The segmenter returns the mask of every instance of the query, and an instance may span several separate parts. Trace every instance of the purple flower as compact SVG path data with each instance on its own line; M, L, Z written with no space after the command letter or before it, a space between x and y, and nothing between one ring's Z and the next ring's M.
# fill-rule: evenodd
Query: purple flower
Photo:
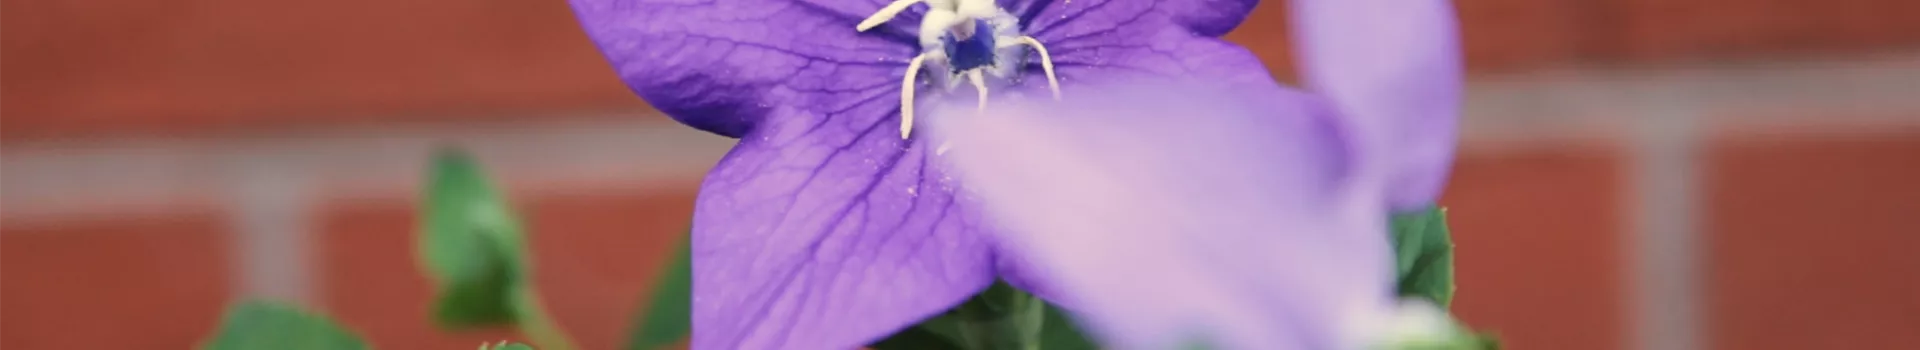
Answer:
M1024 100L1075 100L1076 86L1140 76L1181 76L1203 78L1220 85L1272 90L1276 86L1257 59L1241 48L1215 38L1242 22L1255 0L1067 0L1051 1L927 0L923 3L863 0L571 0L579 19L630 88L657 108L689 126L741 140L707 177L698 199L693 226L694 291L692 347L701 349L848 348L865 344L953 306L1000 278L1047 298L1049 287L1023 260L1001 252L992 224L940 160L941 145L915 131L912 120L934 117L912 109L956 105L977 109Z
M1160 82L1116 85L1098 90L1085 88L1061 104L1009 104L976 118L947 118L935 128L960 150L948 158L1002 229L1009 252L1029 257L1054 286L1054 296L1075 301L1076 310L1099 336L1120 348L1165 349L1200 340L1217 349L1357 349L1375 346L1397 332L1436 332L1445 316L1428 306L1408 308L1394 302L1394 272L1386 228L1390 211L1431 204L1450 165L1461 81L1452 11L1445 0L1294 0L1293 14L1308 82L1318 95L1222 89L1205 82L1177 85Z
M1462 72L1457 25L1450 0L1294 0L1289 2L1296 49L1306 87L1329 100L1361 133L1367 146L1376 148L1370 160L1383 163L1387 201L1394 210L1416 209L1434 204L1443 189L1453 162L1461 104Z

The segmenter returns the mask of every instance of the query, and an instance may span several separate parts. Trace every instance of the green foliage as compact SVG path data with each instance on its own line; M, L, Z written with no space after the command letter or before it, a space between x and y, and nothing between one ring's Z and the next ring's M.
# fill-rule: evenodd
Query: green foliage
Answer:
M1051 350L1097 350L1101 347L1087 334L1080 329L1069 313L1051 304L1047 304L1045 324L1042 331L1041 341L1043 345L1042 349Z
M489 344L484 343L480 345L479 350L536 350L532 347L524 344L502 341L501 343Z
M1431 206L1425 209L1394 214L1391 219L1392 239L1395 248L1398 292L1402 297L1421 298L1433 302L1444 310L1449 308L1457 288L1454 279L1454 245L1452 241L1445 208ZM1498 339L1489 333L1475 333L1460 327L1457 334L1440 342L1406 344L1394 349L1445 350L1496 350L1501 348Z
M678 251L654 284L651 299L630 332L629 350L647 350L658 349L673 345L686 337L690 333L691 303L691 243L690 238L680 244Z
M1456 289L1453 278L1453 265L1454 249L1445 215L1445 209L1436 206L1417 211L1394 214L1391 220L1392 238L1395 247L1399 295L1424 298L1432 301L1443 308L1449 307Z
M964 350L957 339L958 327L953 320L936 317L913 327L909 327L895 334L870 345L869 348L877 350ZM936 330L937 328L952 333L944 333Z
M1087 335L1080 331L1065 311L1002 282L997 282L947 313L936 316L871 345L876 350L930 350L1031 349L1062 350L1090 350L1099 348Z
M996 282L983 291L949 312L958 321L957 326L960 343L970 349L1036 349L1040 346L1046 311L1043 301L1003 282Z
M531 284L528 256L522 225L509 204L480 167L469 155L454 149L444 149L434 155L420 211L417 252L425 272L435 283L438 294L435 303L434 320L445 328L460 329L491 326L518 326L526 336L551 349L572 349L571 343L547 317Z
M293 306L261 301L241 302L230 307L212 338L201 347L205 350L363 350L371 348L356 335L324 316L303 311Z
M456 328L513 324L517 319L514 294L525 288L526 276L524 239L521 225L509 206L470 156L455 150L444 150L435 155L421 210L417 249L426 273L436 284L440 293L436 303L435 320L445 326Z

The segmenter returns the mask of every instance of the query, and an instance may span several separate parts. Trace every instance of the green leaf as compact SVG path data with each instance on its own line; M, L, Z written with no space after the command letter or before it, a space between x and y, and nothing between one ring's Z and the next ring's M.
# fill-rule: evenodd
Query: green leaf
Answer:
M1496 335L1490 332L1477 332L1473 334L1473 343L1478 349L1487 350L1499 350L1504 347Z
M677 252L654 285L651 299L643 313L632 329L628 349L635 350L651 350L673 345L686 337L690 331L691 281L690 240L683 240Z
M926 323L910 327L869 346L869 348L877 350L961 350L966 349L956 343L953 337L934 330L935 329L945 329L957 333L958 326L949 322L943 325L929 325L934 320L930 320Z
M483 343L479 348L479 350L536 350L532 347L525 344L502 341L502 342L494 344L489 344Z
M515 324L521 319L516 293L525 293L526 269L524 241L521 224L494 185L470 156L455 149L443 149L434 156L420 221L417 249L427 274L436 283L439 294L435 306L435 321L446 327L457 328Z
M1398 290L1400 295L1410 297L1421 297L1432 301L1443 308L1449 307L1455 291L1453 264L1454 248L1445 216L1445 209L1435 206L1421 210L1393 215L1391 224L1398 276Z
M356 335L324 316L306 312L292 306L262 301L250 301L240 303L229 308L213 338L203 345L202 350L360 350L371 348Z
M987 289L947 312L919 323L870 346L875 350L966 349L972 350L993 349L1030 349L1065 350L1098 349L1097 345L1078 329L1064 311L1033 296L1002 282L996 282Z
M1039 349L1046 313L1045 303L1036 297L1017 289L1006 283L997 281L988 288L950 312L958 317L960 342L971 349Z
M1082 331L1069 313L1051 304L1047 304L1045 325L1042 331L1041 339L1042 349L1049 350L1096 350L1101 348L1091 337Z
M573 350L572 342L547 314L531 282L529 260L522 225L508 203L473 158L459 150L449 148L438 151L434 156L420 214L417 251L426 274L435 282L438 295L435 304L434 319L440 326L456 329L509 325L518 327L522 334L550 350Z

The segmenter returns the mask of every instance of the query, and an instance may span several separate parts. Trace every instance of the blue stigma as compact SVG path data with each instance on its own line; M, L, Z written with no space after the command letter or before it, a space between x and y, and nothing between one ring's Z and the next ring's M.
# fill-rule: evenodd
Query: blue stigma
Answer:
M945 50L953 69L957 73L980 67L993 65L994 59L995 44L993 30L985 20L974 20L975 28L972 37L963 41L956 41L953 35L949 34L943 37Z

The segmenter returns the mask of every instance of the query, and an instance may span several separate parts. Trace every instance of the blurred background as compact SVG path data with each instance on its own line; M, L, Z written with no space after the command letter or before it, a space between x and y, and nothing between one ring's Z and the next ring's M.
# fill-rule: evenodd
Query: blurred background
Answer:
M674 124L628 93L578 28L564 1L454 0L9 0L0 13L0 189L0 349L178 349L192 346L211 330L227 301L249 296L290 300L324 310L387 349L465 349L510 333L442 334L426 322L430 289L411 258L414 201L432 145L465 144L506 184L530 221L538 281L559 320L588 350L620 347L632 313L686 225L698 178L732 142ZM1458 0L1472 74L1462 155L1446 198L1458 245L1459 314L1472 326L1498 332L1512 349L1920 349L1920 185L1920 0ZM1292 80L1282 2L1269 1L1230 38L1263 55L1279 79Z

